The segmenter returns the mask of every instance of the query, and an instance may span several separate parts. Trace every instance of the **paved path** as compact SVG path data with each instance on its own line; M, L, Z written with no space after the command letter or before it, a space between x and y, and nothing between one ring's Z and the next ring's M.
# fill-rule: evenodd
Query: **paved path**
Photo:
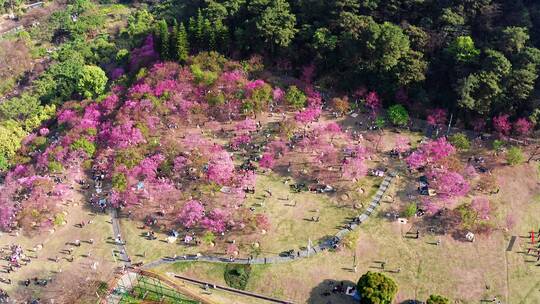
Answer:
M167 257L151 262L143 266L144 269L152 268L162 264L179 262L184 261L201 261L219 263L242 264L272 264L290 262L302 258L306 258L333 247L348 234L369 218L380 204L380 201L397 174L396 172L390 172L384 179L365 212L359 215L346 225L346 227L335 234L334 238L327 240L320 244L310 248L295 252L292 256L283 257L278 255L266 257L259 257L252 259L230 259L222 256L200 255L184 255L175 258Z
M121 235L119 222L118 217L118 213L116 209L110 209L111 220L113 229L113 240L115 243L118 249L121 262L126 266L131 266L131 262L128 259L127 251L126 250L125 243L121 243L117 242L116 241L118 235Z

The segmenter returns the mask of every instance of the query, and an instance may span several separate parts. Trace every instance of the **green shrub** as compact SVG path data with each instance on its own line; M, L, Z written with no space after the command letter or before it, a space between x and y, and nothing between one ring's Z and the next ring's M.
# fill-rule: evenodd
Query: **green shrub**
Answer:
M89 157L93 156L96 150L96 148L95 144L89 141L85 138L79 138L71 144L71 149L76 150L81 150L85 152Z
M31 149L35 151L36 149L44 150L47 143L47 138L46 138L42 136L37 136L31 143Z
M520 147L513 146L507 150L506 159L508 163L508 164L512 166L520 164L524 161L524 156L522 151Z
M9 162L5 155L2 153L0 153L0 170L2 171L6 170L10 167Z
M450 304L450 300L448 298L438 295L429 295L431 296L427 299L426 304Z
M11 78L4 79L1 81L0 82L0 95L2 95L10 91L15 87L16 83L16 78L14 77L9 77Z
M382 117L377 117L375 121L375 125L380 129L384 128L384 127L386 124L386 122L384 118Z
M137 150L133 148L127 148L129 149L125 149L117 151L115 157L115 165L125 165L127 169L131 169L133 168L140 163L144 157L142 153L141 153Z
M472 208L470 204L462 204L455 209L457 210L459 214L461 219L461 225L463 229L469 230L473 229L476 223L476 221L478 217L477 212Z
M208 104L212 105L213 106L226 104L224 103L226 102L224 94L220 92L216 93L212 92L208 94L207 93L206 97Z
M272 97L272 89L270 85L266 84L265 85L254 90L253 91L250 98L254 105L254 112L258 112L262 111L264 107L269 101Z
M461 150L466 150L470 149L471 144L467 136L463 133L456 133L450 137L450 141L452 145Z
M58 213L54 215L54 220L53 222L55 226L59 226L64 224L65 218L64 214L62 213Z
M405 208L402 213L402 216L407 218L411 217L415 215L417 211L417 204L414 202L410 202Z
M129 51L126 49L120 49L116 54L116 61L119 63L125 63L129 57Z
M215 240L216 237L215 234L210 231L207 231L203 236L203 242L208 245L212 244Z
M62 164L60 162L54 161L49 161L48 166L49 171L52 173L58 173L62 172L63 168Z
M190 66L191 71L193 75L195 82L209 86L211 85L217 80L218 76L216 72L208 71L203 71L199 65L198 64L194 64Z
M114 189L121 192L127 189L127 179L125 174L123 173L117 173L113 175L112 180L112 185Z
M249 279L251 272L251 265L241 265L227 264L225 268L224 277L226 282L228 286L238 289L243 290L245 289Z
M296 109L300 109L304 107L305 107L307 99L304 93L295 86L293 85L288 88L285 98L286 99L289 105Z
M495 152L500 152L502 150L504 146L504 142L500 140L494 140L492 144L493 150L497 151Z
M400 126L406 126L409 121L409 116L408 112L403 105L397 104L390 107L387 112L388 117L390 121L393 125Z
M87 65L82 68L78 81L77 87L78 92L86 98L92 98L96 97L104 92L108 79L104 71L100 67L96 66Z

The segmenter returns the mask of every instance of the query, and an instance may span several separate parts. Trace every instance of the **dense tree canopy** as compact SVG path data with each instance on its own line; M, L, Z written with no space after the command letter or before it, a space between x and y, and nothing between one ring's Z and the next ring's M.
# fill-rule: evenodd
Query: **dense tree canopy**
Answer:
M429 109L446 108L467 126L472 128L472 117L493 116L506 111L514 120L528 115L540 106L535 100L540 52L537 47L540 40L539 19L529 17L521 19L514 16L531 16L540 9L540 4L529 2L515 7L502 0L466 2L468 4L439 1L411 1L399 2L387 0L354 1L288 0L260 0L252 1L234 0L206 1L193 0L168 2L152 8L157 17L166 17L172 25L172 12L182 12L175 15L179 22L186 22L191 51L210 50L245 56L261 54L273 62L299 68L313 63L317 68L314 80L322 78L333 90L353 92L360 86L379 92L385 105L393 104L393 95L400 90L406 92L408 100Z
M393 301L398 289L397 285L393 279L389 277L382 273L367 271L359 280L357 284L359 294L361 295L360 303L365 304L391 304Z

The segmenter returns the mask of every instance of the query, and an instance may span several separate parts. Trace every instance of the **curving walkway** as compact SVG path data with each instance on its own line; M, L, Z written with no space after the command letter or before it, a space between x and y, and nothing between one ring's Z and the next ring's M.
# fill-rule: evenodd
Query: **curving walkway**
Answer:
M397 172L393 171L386 176L379 187L366 211L353 219L346 227L335 234L334 238L327 240L320 244L297 252L291 256L284 257L279 255L266 257L259 257L251 259L231 259L219 256L205 255L185 255L175 258L167 257L148 263L141 268L145 269L152 268L163 264L187 261L201 261L217 263L242 264L272 264L290 262L302 258L307 258L325 250L330 249L334 246L348 234L369 218L380 204L382 197L397 175Z

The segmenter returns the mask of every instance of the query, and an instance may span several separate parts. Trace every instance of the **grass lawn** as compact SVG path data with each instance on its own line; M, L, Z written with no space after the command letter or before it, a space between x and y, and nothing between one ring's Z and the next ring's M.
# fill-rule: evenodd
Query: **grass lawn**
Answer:
M352 272L353 251L326 252L311 258L284 264L254 266L246 290L303 303L325 303L330 300L334 303L353 303L347 296L339 295L322 296L323 292L331 290L332 285L339 281L354 282L366 271L381 271L379 261L386 261L385 273L394 278L399 286L398 302L410 299L425 300L430 294L437 293L445 295L459 303L477 303L482 300L490 300L495 296L505 303L540 303L540 267L536 266L536 257L527 256L523 253L530 246L526 237L531 229L537 230L540 226L537 216L540 212L540 203L535 199L540 191L534 165L525 165L515 168L504 167L493 172L498 176L503 176L500 193L491 197L499 228L489 236L477 236L475 243L456 241L450 236L441 236L441 246L434 245L439 237L426 235L417 240L403 236L412 226L387 221L381 214L397 206L383 202L379 216L375 215L358 229L358 244L355 250L358 269L357 273ZM223 265L203 263L179 263L172 265L162 265L157 269L162 272L172 272L223 284ZM513 214L517 222L509 228L503 225L508 214ZM510 238L513 234L518 237L512 251L506 252ZM400 189L395 185L390 193Z
M285 250L306 246L310 237L313 243L326 236L335 234L348 217L354 216L361 212L351 207L352 202L357 200L365 205L376 191L379 183L379 179L367 178L358 181L358 187L365 189L364 193L351 196L353 199L346 203L341 202L338 198L324 194L317 194L308 192L292 193L289 188L289 184L284 184L283 179L276 174L271 173L264 175L258 175L257 180L256 192L247 199L246 206L254 208L256 213L263 213L270 219L271 227L269 231L264 234L257 232L247 235L235 233L227 236L227 240L235 240L239 246L241 256L249 256L252 252L252 244L258 242L261 249L261 256L275 255ZM142 236L143 230L138 228L141 224L122 217L121 222L122 234L127 242L128 253L132 256L134 261L140 261L149 262L167 256L200 253L221 254L225 252L226 244L220 240L214 248L204 245L193 247L182 245L180 239L175 243L168 243L164 240L168 237L163 233L157 233L158 240L148 240ZM312 222L311 217L319 217L319 222ZM264 190L269 190L273 196L268 195ZM141 256L146 252L146 257Z

